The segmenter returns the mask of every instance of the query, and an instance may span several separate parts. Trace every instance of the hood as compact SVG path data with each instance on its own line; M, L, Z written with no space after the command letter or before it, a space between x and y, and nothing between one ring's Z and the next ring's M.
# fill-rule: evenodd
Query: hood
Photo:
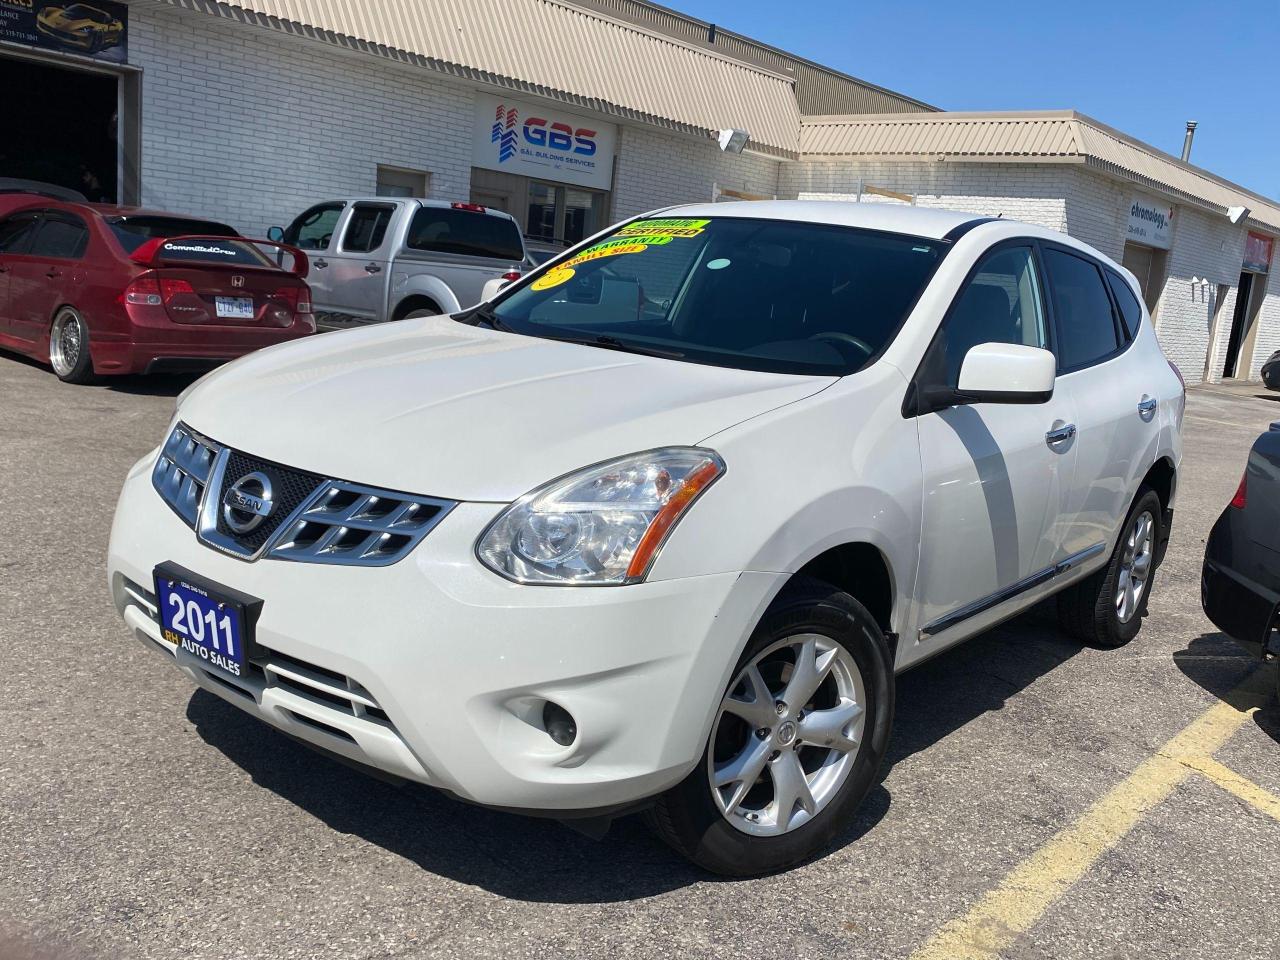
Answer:
M182 399L178 416L198 432L255 456L340 479L412 493L462 500L507 502L556 477L606 459L667 445L692 445L739 422L821 391L834 379L744 371L680 362L475 328L442 316L320 335L254 353L207 376Z

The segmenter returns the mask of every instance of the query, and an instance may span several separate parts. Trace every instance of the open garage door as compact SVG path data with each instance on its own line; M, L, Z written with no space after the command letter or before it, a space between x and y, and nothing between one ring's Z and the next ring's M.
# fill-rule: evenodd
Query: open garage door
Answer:
M90 201L118 202L120 198L119 171L122 163L118 132L121 77L111 73L63 68L32 59L0 57L0 89L5 89L4 136L0 138L0 176L42 181L81 191Z

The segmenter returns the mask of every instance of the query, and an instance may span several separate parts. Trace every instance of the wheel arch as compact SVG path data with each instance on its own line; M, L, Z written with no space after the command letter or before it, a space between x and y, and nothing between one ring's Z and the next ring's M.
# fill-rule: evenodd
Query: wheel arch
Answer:
M413 308L406 309L405 305L413 301L430 301L441 314L457 312L461 307L453 290L439 277L427 273L410 276L403 287L392 292L394 306L387 314L392 319L400 319ZM428 305L422 302L423 308Z
M799 578L810 578L824 581L851 595L863 605L886 634L891 634L895 608L896 582L890 562L879 547L867 541L850 541L831 546L806 561L792 575L787 584Z
M445 312L437 302L429 296L422 294L414 294L406 297L398 303L391 317L393 321L404 319L409 314L417 310L428 309L441 313Z

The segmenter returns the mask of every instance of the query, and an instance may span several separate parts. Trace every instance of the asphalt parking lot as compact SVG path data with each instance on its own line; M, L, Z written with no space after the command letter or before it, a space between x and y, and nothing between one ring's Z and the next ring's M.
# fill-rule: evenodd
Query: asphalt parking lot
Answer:
M1194 390L1189 398L1184 469L1171 548L1139 639L1120 651L1087 650L1057 633L1050 610L1036 610L900 678L897 721L887 774L833 853L783 875L755 881L723 881L700 873L663 847L634 819L619 822L604 841L591 841L558 825L468 807L420 788L397 789L321 758L192 685L118 623L106 593L104 562L114 500L127 467L159 440L184 380L127 380L94 387L68 387L34 364L0 355L0 729L0 931L49 957L758 957L1275 958L1280 952L1276 907L1280 861L1280 720L1271 671L1247 659L1202 616L1197 592L1206 532L1235 489L1252 438L1280 415L1280 404L1256 391Z

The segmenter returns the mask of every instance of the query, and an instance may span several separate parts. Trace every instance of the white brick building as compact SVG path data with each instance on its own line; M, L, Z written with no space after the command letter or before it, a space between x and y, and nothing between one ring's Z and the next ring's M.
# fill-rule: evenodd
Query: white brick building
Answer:
M319 200L379 193L411 193L498 206L515 215L529 236L568 243L614 220L667 204L725 196L826 198L941 206L1038 223L1079 237L1140 274L1161 340L1188 380L1252 376L1280 343L1280 271L1268 269L1280 226L1280 206L1074 113L950 114L641 0L476 0L454 5L424 0L380 0L376 7L354 0L103 0L96 4L123 26L119 42L70 37L56 43L27 29L25 5L0 0L0 79L8 90L41 90L42 97L19 98L6 120L17 148L0 143L0 175L49 180L109 199L201 214L259 236ZM750 136L743 153L722 151L716 135L737 127ZM79 105L50 118L48 100Z

